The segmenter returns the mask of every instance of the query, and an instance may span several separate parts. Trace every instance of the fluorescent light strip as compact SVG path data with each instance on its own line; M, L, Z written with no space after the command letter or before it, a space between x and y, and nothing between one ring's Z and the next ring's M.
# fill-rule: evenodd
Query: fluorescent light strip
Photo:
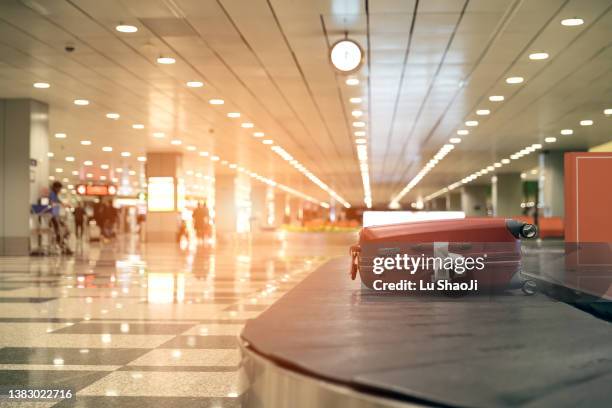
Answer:
M325 191L337 201L341 203L345 208L349 208L352 206L338 194L300 163L290 154L280 146L275 145L270 148L286 161L319 187Z
M444 144L440 149L434 156L417 174L391 201L389 206L392 208L397 208L401 199L417 185L439 162L451 151L456 147L452 144Z
M542 144L536 143L522 149L514 154L510 155L510 159L504 158L500 161L484 167L480 170L473 173L456 182L449 185L423 198L425 202L429 201L456 188L469 183L486 174L495 170L495 168L499 168L506 164L510 164L511 160L517 160L538 150L542 149Z
M320 201L313 197L285 185L276 182L272 179L261 176L243 167L233 164L228 167L244 173L257 180L269 185L280 189L288 193L313 203L325 208L329 208L329 204L326 202ZM199 157L210 157L212 160L223 163L229 163L225 160L221 160L221 158L217 156L212 156L207 152L200 152ZM273 150L279 154L278 150L282 151L285 157L293 159L290 155L279 146L273 146ZM186 174L190 175L189 170ZM194 174L192 170L190 174Z

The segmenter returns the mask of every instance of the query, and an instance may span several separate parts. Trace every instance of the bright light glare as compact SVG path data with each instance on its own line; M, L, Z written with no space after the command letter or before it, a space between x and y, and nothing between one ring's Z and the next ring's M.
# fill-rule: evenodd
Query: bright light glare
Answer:
M579 26L583 24L584 24L584 20L580 18L569 18L561 21L561 24L564 26Z
M138 31L138 29L136 26L124 24L120 24L115 27L116 31L124 33L133 33Z

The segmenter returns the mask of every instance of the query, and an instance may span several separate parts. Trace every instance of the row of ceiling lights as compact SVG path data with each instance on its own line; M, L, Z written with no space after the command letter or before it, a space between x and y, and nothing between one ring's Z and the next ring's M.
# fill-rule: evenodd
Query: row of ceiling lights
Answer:
M482 176L495 171L500 168L511 163L511 160L517 160L543 148L542 144L537 143L526 147L509 156L509 158L504 158L497 162L483 168L448 186L429 195L424 198L425 203L462 185L467 184L477 179ZM553 140L549 140L549 143L554 143L557 139ZM413 202L414 207L418 205Z
M469 175L461 180L451 184L444 188L424 198L426 202L450 191L460 186L471 182L479 177L511 163L511 160L517 160L529 154L541 149L543 146L539 143L535 143L509 156L509 158L505 158ZM543 138L545 143L550 144L557 142L557 138L553 136ZM581 126L592 126L595 122L592 120L588 119L580 121ZM563 129L560 133L565 136L569 136L574 134L573 129ZM608 116L612 116L612 108L607 108L603 110L604 115ZM524 179L524 173L520 175ZM537 174L535 173L532 170L532 174ZM415 202L412 206L416 206Z
M236 168L267 184L275 186L286 192L320 205L325 208L329 208L329 204L318 200L308 195L247 170L234 164L228 166L233 169ZM349 209L350 204L347 202L328 186L311 173L305 166L293 159L294 163L293 166L301 172L308 178ZM75 99L74 104L78 106L86 106L90 104L89 100L83 99ZM115 112L110 112L106 114L107 119L118 120L121 114ZM212 105L223 105L225 100L219 99L212 99L208 101ZM254 128L254 124L250 122L242 122L241 127L247 129ZM134 130L141 130L145 128L144 124L137 123L131 125ZM237 118L241 117L240 113L236 112L229 112L226 117L233 118ZM62 132L54 135L56 139L63 139L67 138L67 134ZM201 82L197 82L198 86L195 86L196 81L189 81L186 86L195 87L199 87L203 85ZM166 133L160 132L154 132L152 137L159 138L164 138ZM104 152L112 152L114 147L108 146L104 146L100 149ZM258 131L253 133L253 137L262 138L266 135L262 132ZM91 140L81 140L80 144L84 146L92 146ZM46 89L50 87L50 83L45 86L41 86L40 83L35 83L34 87L41 89ZM169 142L173 145L182 145L181 139L174 139ZM270 139L263 139L262 143L266 145L273 145L274 141ZM131 152L123 151L120 156L127 158L132 156ZM196 151L198 147L191 145L185 147L189 151ZM74 156L68 156L64 159L69 162L75 161ZM146 161L146 156L138 156L137 160L142 162ZM212 161L219 161L220 157L213 155L210 157ZM209 152L200 152L200 156L204 157L209 156ZM87 178L92 178L93 174L87 172ZM60 173L64 170L57 167L56 172ZM54 153L48 152L49 157L54 157ZM106 176L102 176L102 181L106 180Z
M269 185L275 186L286 192L306 200L320 205L325 208L329 208L329 204L318 200L306 194L292 188L276 182L268 178L259 175L233 163L222 160L217 156L213 155L201 150L198 154L202 157L209 157L214 162L221 161L221 164L226 165L230 168L245 173L254 178ZM300 171L324 189L334 196L335 192L319 180L303 166L298 163ZM105 114L107 118L115 120L120 119L120 114L112 112ZM243 122L240 127L247 128L254 128L253 124L249 122ZM132 156L131 152L124 151L120 153L121 157L127 158ZM59 139L63 139L67 138L66 133L56 133L55 137ZM108 152L112 152L114 147L108 146L103 146L101 151ZM211 100L211 104L218 105L222 105L224 101L217 99ZM166 136L163 132L156 132L152 135L157 138L162 138ZM230 112L227 116L231 118L236 118L241 116L236 112ZM133 124L132 128L139 130L144 129L144 125L140 124ZM91 140L81 140L80 144L86 146L92 145ZM170 143L173 145L181 145L182 141L174 138ZM268 145L272 145L273 141L269 139L263 139L262 143ZM64 159L68 162L74 162L76 159L72 156L68 156ZM255 132L253 137L264 137L264 132ZM197 147L190 145L185 148L189 151L196 151ZM141 162L146 162L146 156L138 156L137 160ZM341 201L346 206L351 206L340 197L336 195ZM83 165L93 165L93 162L86 160ZM62 173L64 168L56 168L56 173ZM75 103L76 105L83 106L88 105L89 101L86 103ZM87 173L86 178L93 178L93 173ZM100 176L100 181L106 181L106 176ZM102 164L100 168L105 169L108 165ZM49 152L48 157L54 157L53 153ZM118 181L113 178L113 183ZM77 176L80 173L75 170Z
M453 137L449 139L450 144L445 144L431 160L420 171L397 195L393 197L389 205L390 208L400 208L399 202L402 198L419 183L424 176L431 171L446 154L451 151L454 144L461 143L462 139L459 137ZM549 59L549 54L545 52L535 52L528 55L528 58L533 61L539 61ZM579 18L563 19L560 23L565 26L579 26L585 22ZM518 76L510 76L505 79L506 84L513 85L524 83L524 77ZM477 116L487 116L491 114L491 110L487 108L480 108L475 111ZM503 102L506 98L502 95L492 95L488 98L490 102ZM479 120L469 119L464 122L466 127L477 127L479 124ZM466 129L460 129L456 131L457 136L467 136L470 132ZM592 125L592 120L584 120L579 123L584 126ZM571 134L574 132L570 129L561 130L561 134ZM450 146L445 153L441 155L446 146ZM435 161L436 156L441 157Z
M282 190L288 193L311 202L319 205L325 208L329 208L329 204L318 200L308 195L285 185L278 183L271 179L262 176L234 163L230 163L217 156L211 155L207 152L200 151L198 156L205 157L210 157L211 161L215 162L219 162L224 165L241 173L243 173L259 181ZM83 163L84 166L92 166L95 164L90 160L85 160ZM108 164L101 164L100 169L109 171L110 167ZM88 171L85 175L87 179L92 179L95 175ZM73 156L67 156L65 161L72 162L76 160ZM106 181L107 177L104 174L98 177L100 181ZM64 168L56 168L55 172L60 174L64 172ZM115 173L123 173L123 168L114 168ZM128 174L132 176L136 176L136 171L130 169ZM80 176L79 170L74 170L71 175ZM190 175L194 174L193 170L187 170L185 174ZM119 182L118 178L112 177L112 182ZM50 176L50 180L55 180L55 176ZM198 174L202 177L200 172L195 174L199 179ZM142 187L147 187L145 182ZM52 152L48 156L53 157ZM63 181L68 182L67 177ZM138 184L134 182L134 187ZM146 157L145 159L140 161L146 161Z
M324 183L304 166L292 157L292 165L314 183L347 208L351 205L325 183ZM319 201L309 196L282 184L278 184L279 188L285 191L293 193L301 197L320 204ZM133 33L138 31L137 27L129 25L121 24L116 27L117 31L124 33ZM156 61L161 64L173 64L177 61L171 57L160 56ZM191 88L199 88L204 86L203 82L199 81L189 81L185 84ZM73 101L76 106L86 106L90 104L89 100L80 98ZM50 84L43 82L37 82L32 85L39 89L45 89L50 88ZM222 99L214 98L209 100L210 105L222 105L226 102ZM120 117L120 113L110 112L105 115L109 119L118 120ZM230 112L226 114L228 118L238 118L242 116L239 112ZM247 129L254 128L253 122L242 122L241 127ZM146 127L142 124L137 123L132 125L132 129L141 130ZM274 141L270 139L262 139L263 145L273 145ZM163 132L154 132L153 136L157 138L162 138L166 136ZM252 134L255 138L262 138L265 134L259 131ZM181 145L182 141L174 138L171 142L172 145ZM66 133L57 133L55 138L66 138ZM111 152L113 149L109 146L105 146L101 149L106 152ZM87 140L82 140L81 145L91 145L91 141ZM187 150L193 151L198 149L194 146L187 146ZM130 152L122 152L122 157L130 157ZM213 160L218 159L218 156L211 156Z
M352 122L352 126L356 129L352 132L356 137L354 141L356 146L357 155L358 159L364 194L364 202L367 208L372 208L372 193L369 172L367 139L365 129L367 125L363 120L359 120L363 115L363 111L359 109L351 109L351 116L356 119ZM350 77L345 80L346 85L351 86L357 86L360 82L358 78ZM354 105L361 104L363 100L361 97L349 97L349 103Z
M312 173L303 165L294 158L292 158L292 165L306 177L340 203L346 208L350 208L350 204L345 200L336 192ZM118 32L125 33L134 33L139 30L136 26L121 23L115 27ZM174 64L177 60L172 57L163 55L158 57L156 61L160 64L169 65ZM193 88L199 88L204 86L203 82L199 81L187 81L186 86ZM210 99L209 102L212 105L224 105L224 99ZM247 129L254 128L255 125L251 122L243 122L240 127ZM238 118L242 115L238 112L229 112L226 117L233 118ZM270 139L265 139L261 142L266 145L273 145L274 141ZM256 132L252 135L255 137L264 137L264 132ZM174 142L175 145L182 144L179 142Z

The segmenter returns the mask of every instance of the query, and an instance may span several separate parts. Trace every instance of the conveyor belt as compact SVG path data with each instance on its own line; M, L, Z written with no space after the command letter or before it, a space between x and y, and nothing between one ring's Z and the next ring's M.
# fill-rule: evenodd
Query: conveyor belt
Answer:
M258 317L247 323L242 336L252 349L274 362L301 372L358 390L391 397L398 400L417 401L456 406L486 407L499 406L612 406L612 326L607 322L541 294L526 296L519 291L497 296L452 298L433 296L422 297L386 296L370 291L362 291L359 282L348 279L349 259L338 259L325 264Z

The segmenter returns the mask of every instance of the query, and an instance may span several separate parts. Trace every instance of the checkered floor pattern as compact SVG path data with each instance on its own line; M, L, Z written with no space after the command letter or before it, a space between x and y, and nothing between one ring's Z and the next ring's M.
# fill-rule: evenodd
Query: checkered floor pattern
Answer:
M4 391L10 388L49 389L73 389L77 398L56 402L30 402L21 406L170 407L239 407L248 385L241 368L237 337L247 319L255 317L327 259L322 256L288 254L282 249L271 246L234 245L219 249L202 246L183 249L171 244L142 244L129 239L83 248L73 257L44 257L0 258L0 386ZM3 396L0 407L16 404Z

